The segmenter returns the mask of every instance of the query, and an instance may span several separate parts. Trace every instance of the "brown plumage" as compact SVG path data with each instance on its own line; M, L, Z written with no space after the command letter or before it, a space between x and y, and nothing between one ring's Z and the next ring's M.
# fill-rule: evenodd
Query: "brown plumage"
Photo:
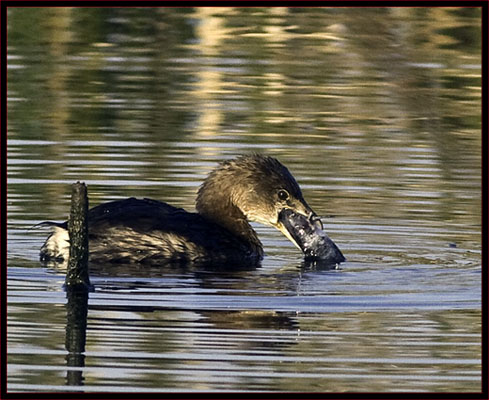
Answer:
M281 231L308 255L303 247L306 242L300 232L305 232L303 228L319 226L319 220L304 199L299 186L286 167L274 158L254 154L243 156L222 163L211 172L199 189L196 202L197 213L191 213L156 200L131 198L102 204L89 210L90 261L100 263L187 263L239 265L258 265L263 257L263 246L249 222L254 221L273 226ZM66 223L54 224L54 232L46 241L41 250L41 260L66 259L68 252L68 237L65 231ZM340 262L345 259L333 243L335 250L332 261ZM289 210L288 221L281 221L281 211ZM293 231L295 226L301 226L302 230L298 233ZM316 228L310 228L307 235L314 234Z

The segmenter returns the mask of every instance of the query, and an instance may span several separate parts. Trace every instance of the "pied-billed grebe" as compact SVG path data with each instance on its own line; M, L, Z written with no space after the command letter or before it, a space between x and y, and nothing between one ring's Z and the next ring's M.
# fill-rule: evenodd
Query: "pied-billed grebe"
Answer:
M91 209L88 214L90 261L97 263L198 263L238 265L259 264L263 257L263 247L249 221L255 221L277 228L298 247L304 252L306 258L316 258L328 263L340 263L346 259L331 239L323 232L321 221L305 201L298 184L287 168L274 158L255 154L242 156L222 163L211 172L199 189L196 204L197 213L191 213L156 200L131 198L99 205ZM54 228L52 233L41 248L41 260L67 260L69 253L69 239L67 231L67 222L61 223L46 222Z

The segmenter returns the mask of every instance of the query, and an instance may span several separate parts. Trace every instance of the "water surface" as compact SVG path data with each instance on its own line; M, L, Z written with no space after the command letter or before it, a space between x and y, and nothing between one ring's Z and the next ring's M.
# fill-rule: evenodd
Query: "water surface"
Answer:
M378 392L411 391L477 392L481 390L481 110L480 10L476 8L185 8L62 8L8 9L8 391L261 391ZM65 271L38 263L38 252L48 232L30 227L44 220L64 221L69 212L70 184L78 180L87 182L91 205L132 196L155 198L192 211L198 185L218 162L251 151L278 157L296 177L310 206L321 216L326 230L348 259L337 270L305 265L299 251L274 229L254 224L267 253L261 268L240 271L181 268L104 267L92 271L93 292L89 294L85 351L76 357L66 349L68 299L63 287Z

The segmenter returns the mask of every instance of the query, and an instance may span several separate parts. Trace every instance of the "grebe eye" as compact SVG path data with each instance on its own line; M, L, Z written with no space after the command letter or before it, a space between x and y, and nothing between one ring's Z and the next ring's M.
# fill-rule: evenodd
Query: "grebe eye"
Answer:
M278 193L278 198L283 201L287 200L289 197L289 195L287 191L285 190L279 190Z

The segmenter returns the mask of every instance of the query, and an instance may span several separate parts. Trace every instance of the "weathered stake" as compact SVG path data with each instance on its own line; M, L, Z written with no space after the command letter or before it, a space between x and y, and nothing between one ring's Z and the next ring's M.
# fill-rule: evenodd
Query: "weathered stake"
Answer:
M72 185L72 192L70 216L68 223L68 230L70 241L70 246L68 266L65 283L67 288L80 289L89 289L90 285L88 269L89 244L88 235L88 198L86 184L78 182Z

